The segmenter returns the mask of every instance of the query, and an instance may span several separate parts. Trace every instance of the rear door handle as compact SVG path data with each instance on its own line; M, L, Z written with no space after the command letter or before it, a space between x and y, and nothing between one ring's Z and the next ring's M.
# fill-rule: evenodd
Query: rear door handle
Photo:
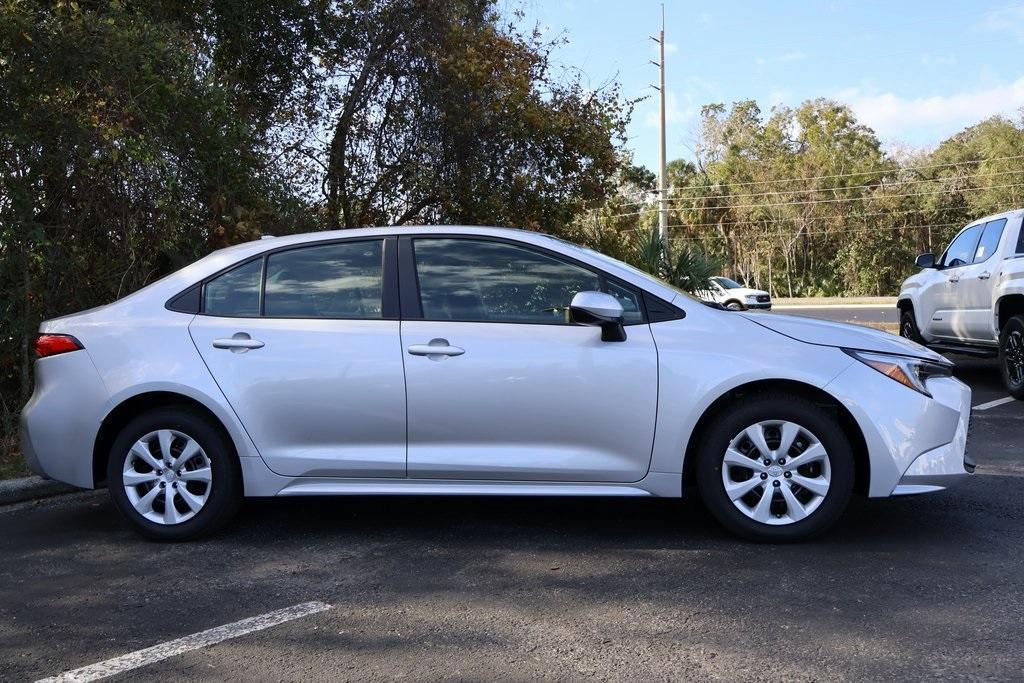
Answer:
M212 343L214 348L223 349L228 349L235 353L241 353L250 350L262 348L265 344L261 341L252 339L247 333L241 332L235 334L230 338L222 338L214 339Z
M985 280L990 278L991 276L990 272L986 271L981 273L978 276L977 275L978 279Z
M459 347L450 345L446 339L436 338L431 340L428 344L416 344L409 346L407 350L409 354L417 356L426 356L432 360L439 360L446 357L464 355L465 350Z
M959 275L954 275L956 276L951 276L948 281L951 283L955 284L959 282Z

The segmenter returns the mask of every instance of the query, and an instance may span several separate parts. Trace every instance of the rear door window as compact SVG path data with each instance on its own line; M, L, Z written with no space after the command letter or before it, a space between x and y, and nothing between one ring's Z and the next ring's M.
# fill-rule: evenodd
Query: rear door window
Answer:
M1006 217L987 222L975 252L974 263L980 263L987 260L998 248L1003 229L1007 221Z
M270 317L368 319L382 318L383 262L383 244L381 240L345 242L292 249L269 254L264 298L264 315Z

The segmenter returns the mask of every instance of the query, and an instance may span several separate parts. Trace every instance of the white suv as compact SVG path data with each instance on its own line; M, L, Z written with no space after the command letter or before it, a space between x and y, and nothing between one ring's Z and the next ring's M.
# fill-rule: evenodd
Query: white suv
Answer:
M1010 395L1024 400L1024 231L1022 227L1023 210L1018 209L976 220L960 231L937 260L933 254L923 254L915 261L922 271L903 282L897 304L900 312L900 334L937 350L987 357L999 357L1003 378Z

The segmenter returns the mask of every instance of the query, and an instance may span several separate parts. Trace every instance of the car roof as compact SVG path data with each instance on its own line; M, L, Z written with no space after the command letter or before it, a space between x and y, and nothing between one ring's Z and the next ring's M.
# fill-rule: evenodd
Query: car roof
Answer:
M617 264L578 245L544 233L524 229L481 226L451 225L410 225L348 229L313 232L254 240L218 250L126 298L130 299L143 292L149 292L158 297L169 297L196 283L252 257L282 248L336 240L421 234L478 236L508 239L549 249L580 261L648 291L668 301L675 299L678 291L624 264Z

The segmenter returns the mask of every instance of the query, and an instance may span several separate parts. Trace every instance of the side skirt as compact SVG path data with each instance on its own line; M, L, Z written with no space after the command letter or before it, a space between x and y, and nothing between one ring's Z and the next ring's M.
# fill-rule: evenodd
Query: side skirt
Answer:
M293 496L375 495L522 496L601 496L624 497L681 497L681 475L677 473L650 472L642 481L626 484L606 483L550 482L389 478L365 479L298 477L284 477L270 472L258 458L241 458L246 497Z

